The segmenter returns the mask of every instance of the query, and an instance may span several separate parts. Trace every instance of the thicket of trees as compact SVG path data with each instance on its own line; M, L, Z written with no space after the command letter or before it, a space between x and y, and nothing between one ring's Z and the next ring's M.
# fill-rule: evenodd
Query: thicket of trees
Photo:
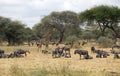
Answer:
M78 39L98 39L102 36L113 39L120 38L120 8L119 8L115 6L110 6L103 5L99 6L96 6L92 8L79 13L76 13L71 11L53 12L47 16L44 17L41 21L41 22L36 23L32 29L26 27L26 25L19 21L12 21L11 19L0 16L0 42L5 41L7 41L9 45L19 45L26 41L30 42L32 40L38 40L42 38L46 38L51 41L56 41L56 40L61 43L62 41L66 41L66 40L70 41L74 41Z
M3 17L0 17L0 40L1 44L3 41L7 41L8 43L8 45L19 45L23 43L25 41L27 41L31 39L34 34L32 30L32 29L24 27L27 26L19 21L12 21L11 19Z

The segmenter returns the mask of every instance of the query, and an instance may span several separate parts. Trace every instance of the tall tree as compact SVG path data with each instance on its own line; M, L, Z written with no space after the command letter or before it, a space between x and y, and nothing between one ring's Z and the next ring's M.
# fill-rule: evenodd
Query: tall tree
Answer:
M32 41L30 40L35 40L36 38L36 36L32 29L28 28L25 28L25 33L24 31L25 35L25 41L29 42L28 43L28 44Z
M45 33L46 33L46 30L41 23L37 23L37 25L36 23L32 29L38 39L39 39L43 38Z
M64 37L65 29L66 31L66 26L70 26L74 29L79 27L79 18L77 14L73 12L69 11L64 11L62 12L53 12L49 15L43 18L42 20L42 24L45 26L49 27L50 30L50 28L53 29L57 29L55 30L59 31L59 42L61 43Z
M18 44L18 45L24 42L25 38L25 26L24 28L25 25L18 21L12 21L12 22L6 29L6 34L5 32L6 36L6 37L8 41L9 46L10 45L13 45Z
M115 36L119 38L120 38L120 30L119 32L120 27L118 26L120 21L120 9L117 7L113 6L109 6L101 5L102 6L97 6L88 10L81 12L79 16L81 20L81 21L85 23L86 21L88 24L92 23L93 24L97 24L99 27L103 36L104 36L104 33L107 28L113 31Z
M5 30L6 32L5 28L10 25L11 21L9 18L7 18L0 16L0 39L2 42L5 38Z

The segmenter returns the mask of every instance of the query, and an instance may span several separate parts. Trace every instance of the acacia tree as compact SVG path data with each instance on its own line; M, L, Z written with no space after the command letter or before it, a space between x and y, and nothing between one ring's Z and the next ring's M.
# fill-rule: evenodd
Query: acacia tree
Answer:
M69 11L65 11L61 12L53 12L49 15L45 17L42 19L42 23L43 25L48 27L50 29L57 29L55 30L59 31L59 42L61 43L63 39L66 28L66 26L70 26L74 29L79 27L79 18L77 14L73 12Z
M49 29L44 28L44 27L41 23L37 23L37 25L36 23L32 29L38 39L39 39L43 38L45 33L47 32L45 31Z
M7 30L5 30L8 25L9 27L9 25L11 22L12 21L8 18L7 18L0 16L0 41L2 41L6 39L5 36L5 31Z
M119 29L120 29L119 25L120 19L120 9L117 7L113 6L109 6L101 5L102 6L97 6L88 10L84 11L79 14L79 19L80 17L81 21L85 23L86 22L89 24L93 23L91 24L97 24L99 27L101 31L101 35L104 36L105 31L107 28L111 30L114 34L114 35L116 38L120 38L120 33Z
M34 33L33 30L30 28L25 28L24 30L25 38L24 36L25 40L23 40L28 42L28 44L29 46L31 41L36 39L35 31Z
M23 43L25 39L25 34L26 36L25 31L25 25L18 21L12 21L10 25L6 28L5 34L8 42L8 45L12 45L19 44Z

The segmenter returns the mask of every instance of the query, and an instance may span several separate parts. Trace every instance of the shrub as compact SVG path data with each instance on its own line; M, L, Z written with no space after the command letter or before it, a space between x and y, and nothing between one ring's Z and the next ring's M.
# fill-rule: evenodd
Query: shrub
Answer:
M100 46L105 47L111 47L113 44L113 40L107 37L101 37L96 41L98 42Z
M78 40L78 37L74 35L70 35L72 36L69 36L65 39L69 42L73 42Z

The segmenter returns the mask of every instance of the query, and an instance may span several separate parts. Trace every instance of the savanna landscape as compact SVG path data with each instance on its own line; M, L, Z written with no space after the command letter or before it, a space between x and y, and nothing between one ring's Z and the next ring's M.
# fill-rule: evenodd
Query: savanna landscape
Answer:
M15 20L12 19L8 17L0 16L0 76L120 76L120 55L119 57L120 51L120 9L118 6L102 5L98 5L100 6L95 6L93 7L77 13L73 11L52 11L49 15L45 15L42 19L31 28L27 27L27 25L21 21Z
M79 55L75 55L74 52L75 49L71 49L71 58L63 58L65 57L57 58L52 58L52 55L50 54L43 54L40 52L38 52L38 48L35 46L1 46L0 48L4 49L7 54L8 52L8 54L14 50L17 49L21 48L26 50L30 50L30 54L26 54L28 55L26 57L18 58L1 58L0 67L0 72L1 76L119 76L120 74L120 60L118 59L114 59L113 53L112 55L111 53L109 57L105 58L97 58L96 59L95 54L91 53L90 49L91 45L96 45L95 47L97 47L99 49L105 50L109 52L110 53L110 49L112 48L102 48L97 45L94 43L90 43L92 42L88 43L85 46L81 47L80 48L80 49L84 49L89 51L90 55L93 56L93 59L87 60L83 59L81 60L79 59ZM53 49L57 46L54 46L50 45L48 49ZM41 48L44 49L44 46Z

